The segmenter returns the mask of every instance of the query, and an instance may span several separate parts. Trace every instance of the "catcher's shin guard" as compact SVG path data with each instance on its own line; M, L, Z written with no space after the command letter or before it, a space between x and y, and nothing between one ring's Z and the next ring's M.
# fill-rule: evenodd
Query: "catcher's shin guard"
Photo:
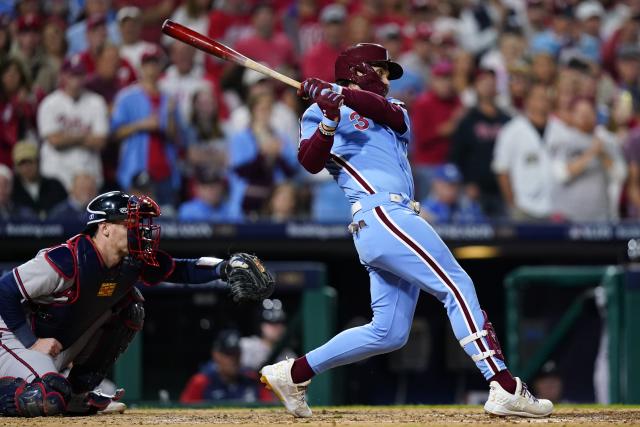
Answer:
M90 391L97 387L104 378L117 359L126 349L137 333L143 326L145 313L143 303L144 299L137 289L133 288L131 295L122 305L121 311L116 311L113 318L100 329L100 333L97 337L97 342L87 357L74 363L68 377L75 393L81 393Z
M0 415L6 416L33 417L57 415L64 412L71 395L71 387L66 378L56 372L51 372L35 379L30 383L26 383L22 378L6 377L0 378Z

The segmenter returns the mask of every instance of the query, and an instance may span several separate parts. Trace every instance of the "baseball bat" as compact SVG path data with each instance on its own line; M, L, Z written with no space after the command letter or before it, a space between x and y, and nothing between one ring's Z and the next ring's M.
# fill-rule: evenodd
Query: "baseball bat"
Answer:
M299 82L270 68L245 56L225 45L174 21L167 19L162 26L162 32L175 39L181 41L216 57L233 62L239 65L253 70L280 81L297 89L301 88Z

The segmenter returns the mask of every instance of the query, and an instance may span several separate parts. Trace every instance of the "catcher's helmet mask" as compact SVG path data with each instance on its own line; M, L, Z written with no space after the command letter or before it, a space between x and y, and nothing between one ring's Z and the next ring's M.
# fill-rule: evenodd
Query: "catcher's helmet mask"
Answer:
M153 218L161 215L160 208L154 200L147 196L131 196L121 191L113 191L96 196L87 206L88 221L83 233L93 235L98 224L102 222L124 223L127 227L127 236L129 255L149 265L157 266L156 252L160 241L160 225L153 224Z

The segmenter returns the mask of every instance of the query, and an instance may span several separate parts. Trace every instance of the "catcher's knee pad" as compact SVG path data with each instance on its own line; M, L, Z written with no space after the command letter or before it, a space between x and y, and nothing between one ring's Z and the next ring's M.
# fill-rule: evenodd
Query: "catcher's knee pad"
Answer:
M475 363L490 357L494 357L500 360L504 361L504 355L492 324L488 319L487 313L483 309L482 311L484 319L483 329L468 336L458 341L463 348L468 344L486 337L489 348L482 352L471 356L472 359Z
M3 406L3 415L31 417L58 415L64 412L68 401L71 395L71 387L66 378L59 374L52 372L35 379L29 384L18 378L4 377L0 388L4 388L9 394L2 396ZM9 396L13 388L13 405L9 404Z
M101 334L98 342L87 358L81 362L74 365L68 377L73 387L74 393L80 393L92 390L102 381L119 356L124 352L144 323L145 312L141 295L140 299L134 298L124 307L108 322L101 329Z

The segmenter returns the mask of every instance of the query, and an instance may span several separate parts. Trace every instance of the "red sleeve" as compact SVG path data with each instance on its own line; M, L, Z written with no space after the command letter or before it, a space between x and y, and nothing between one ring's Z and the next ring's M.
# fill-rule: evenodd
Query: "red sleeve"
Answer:
M371 119L380 124L386 125L400 134L404 133L407 129L402 108L396 104L390 102L381 96L371 92L362 90L343 88L342 93L344 96L344 104L356 111L363 116Z
M317 130L310 138L301 141L298 153L298 159L301 165L310 173L315 174L319 172L324 168L326 163L329 158L331 149L333 144L333 137L324 135Z
M431 108L428 97L422 96L420 98L416 99L412 105L412 126L413 140L417 146L421 145L437 136L437 127L430 120L428 123L417 118L424 117Z
M195 403L202 402L204 399L203 393L209 382L207 377L203 374L198 373L192 376L182 392L180 398L180 403Z

